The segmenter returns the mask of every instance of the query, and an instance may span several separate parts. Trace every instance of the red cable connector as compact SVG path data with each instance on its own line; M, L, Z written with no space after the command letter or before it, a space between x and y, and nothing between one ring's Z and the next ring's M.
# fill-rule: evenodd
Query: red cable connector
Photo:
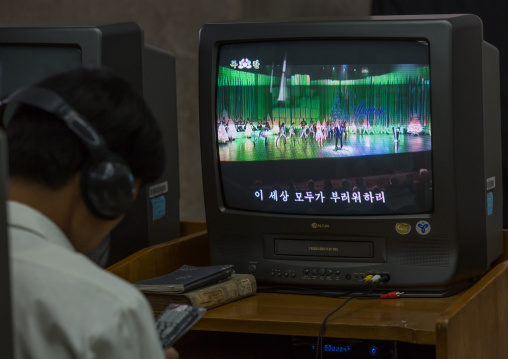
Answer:
M380 296L381 299L395 299L399 297L405 293L403 292L399 292L393 291L388 293L387 293Z

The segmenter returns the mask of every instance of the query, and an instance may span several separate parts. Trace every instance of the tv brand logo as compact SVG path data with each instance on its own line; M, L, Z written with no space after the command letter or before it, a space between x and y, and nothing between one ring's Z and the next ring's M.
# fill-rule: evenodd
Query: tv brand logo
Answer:
M323 224L315 223L315 222L311 224L311 227L314 229L321 229L330 228L330 225L328 224Z
M398 233L403 235L408 234L411 230L411 225L406 223L397 223L395 227L395 228L397 232Z

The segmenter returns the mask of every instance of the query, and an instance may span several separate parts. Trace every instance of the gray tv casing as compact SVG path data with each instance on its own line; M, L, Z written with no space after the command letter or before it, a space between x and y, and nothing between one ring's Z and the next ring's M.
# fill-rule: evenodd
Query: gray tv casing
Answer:
M176 89L175 58L172 53L145 44L143 31L138 24L132 22L124 23L97 25L57 25L0 27L0 50L2 45L65 48L75 48L80 52L81 64L101 66L109 69L129 82L144 98L154 114L163 133L165 147L166 167L162 177L153 183L147 184L128 213L122 221L110 234L111 247L111 256L109 263L113 263L146 246L157 244L179 237L180 233L179 202L180 193L179 186L177 124L176 105ZM70 64L60 63L56 57L54 62L45 64L39 69L31 69L32 60L26 59L18 64L20 71L15 76L20 78L19 86L26 86L47 76L65 69ZM164 196L166 216L152 221L152 199L159 196Z
M276 22L253 21L207 24L201 28L199 53L200 125L205 204L212 264L234 264L237 272L254 274L260 284L281 289L297 286L334 291L352 291L366 289L361 279L368 274L389 274L390 281L379 285L378 290L402 290L409 296L447 296L469 286L487 271L503 251L502 226L502 194L499 56L497 49L484 41L481 21L476 15L458 15L372 17L357 19L306 19ZM414 215L354 216L335 216L287 215L244 211L227 208L222 196L216 132L216 81L219 46L225 44L265 41L314 39L423 40L429 43L432 133L433 188L433 212ZM371 258L316 256L308 248L318 241L325 241L330 248L342 246L346 243L361 243L371 243L375 252ZM414 229L419 220L429 221L432 231L426 236L418 235L414 230L403 236L394 229L398 223L409 224ZM302 253L288 255L277 253L276 244L281 240L302 245ZM488 216L487 193L493 199Z

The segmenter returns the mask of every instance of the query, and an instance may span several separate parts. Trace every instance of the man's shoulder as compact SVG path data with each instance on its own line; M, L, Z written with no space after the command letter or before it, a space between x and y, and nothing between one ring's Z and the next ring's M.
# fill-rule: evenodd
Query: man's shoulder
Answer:
M131 284L100 267L85 256L48 243L13 257L13 285L21 287L23 291L30 292L36 288L50 290L71 290L76 297L80 293L89 298L101 302L104 306L111 305L135 306L144 305L144 296Z
M153 314L148 303L142 294L131 284L101 268L82 255L70 252L55 246L52 256L41 250L37 259L22 256L14 259L12 269L13 309L17 333L35 332L40 337L32 340L43 344L43 352L50 352L54 350L44 344L51 339L63 343L76 353L88 353L105 350L108 354L100 357L117 357L121 354L123 358L132 357L157 358L161 356L159 343L154 328ZM20 343L25 341L18 338ZM59 333L66 333L62 337ZM54 334L56 338L50 337Z

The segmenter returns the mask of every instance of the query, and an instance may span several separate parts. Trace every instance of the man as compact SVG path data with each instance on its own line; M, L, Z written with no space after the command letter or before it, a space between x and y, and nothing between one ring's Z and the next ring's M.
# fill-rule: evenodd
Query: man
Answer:
M335 121L334 133L335 139L335 146L334 151L338 151L339 150L338 143L340 140L340 149L344 148L343 147L343 141L342 136L344 128L343 127L339 122L340 121Z
M9 162L8 221L9 225L15 352L17 358L177 358L179 354L171 348L163 352L156 333L152 312L145 298L130 284L101 269L84 255L98 245L120 220L142 184L154 180L162 173L164 160L161 135L154 119L143 100L122 80L105 71L97 69L77 68L51 77L7 100L21 104L6 125L9 145ZM119 179L112 178L119 183L101 192L109 174L118 172ZM48 111L44 102L58 103L55 112ZM116 187L124 188L127 182L126 193L117 193ZM40 103L36 106L30 101L35 96Z

